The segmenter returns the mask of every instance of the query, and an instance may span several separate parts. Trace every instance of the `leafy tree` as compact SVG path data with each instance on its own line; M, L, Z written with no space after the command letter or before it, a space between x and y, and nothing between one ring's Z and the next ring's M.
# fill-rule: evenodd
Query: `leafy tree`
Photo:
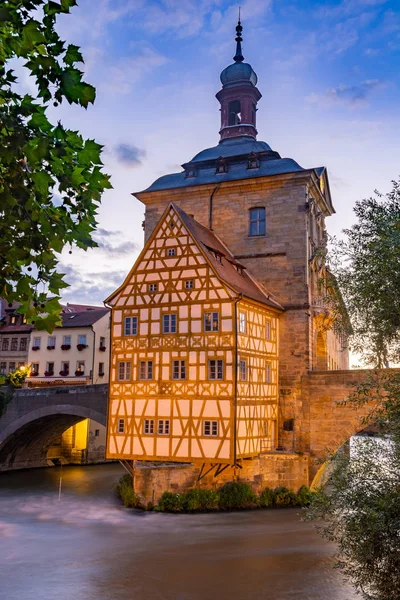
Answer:
M19 310L39 329L51 330L59 321L60 306L59 302L60 290L68 285L57 271L57 255L67 245L75 245L83 249L96 246L91 236L96 226L96 214L103 190L111 187L108 176L101 171L101 146L93 140L84 140L78 132L67 129L59 122L55 125L50 122L47 115L50 104L57 106L64 101L86 107L95 100L95 89L82 80L83 73L75 65L84 62L79 47L61 40L55 29L56 18L76 5L76 0L3 0L0 5L0 295L11 303L15 300L21 303ZM18 91L14 67L17 60L36 83L37 95L21 95Z
M362 424L375 423L380 434L379 438L354 438L359 441L350 457L348 453L340 451L330 458L331 474L326 492L320 491L313 499L307 517L322 519L317 527L324 537L337 544L338 550L336 566L364 598L370 600L392 600L400 597L400 389L400 372L376 371L363 383L358 386L348 401L357 408L367 403L372 408Z
M400 182L394 181L392 191L384 196L375 191L375 197L357 202L355 208L357 223L344 231L346 238L343 242L336 242L334 246L334 258L332 266L340 287L352 322L353 332L352 348L364 357L366 363L381 367L388 366L390 361L399 362L400 356Z

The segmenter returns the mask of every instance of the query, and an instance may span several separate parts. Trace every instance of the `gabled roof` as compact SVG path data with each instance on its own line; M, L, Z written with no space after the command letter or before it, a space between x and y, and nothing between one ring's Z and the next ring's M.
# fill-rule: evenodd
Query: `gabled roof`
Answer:
M283 308L273 296L251 277L244 266L236 260L228 248L216 234L199 223L172 202L171 205L183 222L185 226L193 237L211 264L218 277L238 293L248 298L267 305L278 310L283 310Z
M79 311L68 313L62 313L62 325L61 327L65 328L88 327L94 324L106 314L110 311L108 308L97 307L97 309L93 310L83 311Z

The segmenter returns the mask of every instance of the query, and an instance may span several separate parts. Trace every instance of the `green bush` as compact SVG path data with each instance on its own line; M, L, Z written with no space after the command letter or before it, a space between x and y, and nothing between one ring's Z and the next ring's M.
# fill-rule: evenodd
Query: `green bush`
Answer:
M229 482L219 491L220 500L219 507L226 510L237 509L253 508L258 505L258 498L248 483L236 482Z
M297 496L294 492L283 486L280 486L274 489L274 505L277 507L297 506Z
M194 489L185 494L184 505L185 509L189 512L197 512L214 510L218 510L220 497L218 492L212 490L202 489Z
M181 512L185 510L185 500L186 494L176 494L169 492L164 492L159 501L158 506L159 511L164 512Z
M139 507L140 505L140 501L138 495L134 491L133 486L133 482L132 477L128 474L124 474L120 479L116 486L116 490L124 505L126 508Z
M307 486L303 485L303 487L302 485L296 495L297 497L297 505L300 506L308 506L311 502L312 499L314 495L311 491Z
M258 500L259 504L259 506L265 508L272 507L274 506L275 498L275 494L273 489L266 487L261 493Z

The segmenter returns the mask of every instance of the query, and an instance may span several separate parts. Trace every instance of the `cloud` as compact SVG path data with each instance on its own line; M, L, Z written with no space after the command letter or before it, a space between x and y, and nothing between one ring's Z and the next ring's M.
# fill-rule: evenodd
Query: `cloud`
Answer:
M98 82L98 86L110 92L114 93L126 94L130 93L135 84L146 74L163 65L167 62L167 58L153 49L149 45L139 50L134 55L120 59L117 63L117 66L103 66L102 73L102 82Z
M114 150L119 162L131 166L138 166L142 164L143 160L142 160L146 155L146 151L135 146L131 144L121 143L116 146Z
M324 94L319 94L313 93L305 99L311 103L327 107L337 104L347 105L353 107L366 103L368 98L374 90L384 85L383 81L376 79L371 80L367 80L357 85L349 86L341 85L336 88L333 88Z
M65 264L59 263L59 271L65 274L65 280L71 286L63 290L62 297L63 301L70 301L101 305L104 299L110 295L113 291L119 287L127 275L127 271L114 271L110 269L88 273L81 273L73 264Z
M119 258L136 252L139 250L139 246L134 242L127 241L123 242L116 246L114 246L107 242L96 239L99 247L95 250L98 252L99 250L106 254L107 258Z

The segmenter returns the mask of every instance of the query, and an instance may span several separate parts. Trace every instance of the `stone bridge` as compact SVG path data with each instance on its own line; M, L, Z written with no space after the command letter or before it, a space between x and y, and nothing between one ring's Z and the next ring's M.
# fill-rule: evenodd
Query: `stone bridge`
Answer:
M309 454L310 458L309 467L309 481L315 485L319 484L324 470L323 463L329 453L338 449L354 435L363 430L365 426L361 421L369 412L371 407L367 405L356 409L350 404L345 406L338 404L342 401L346 400L358 384L366 380L371 370L359 369L355 370L310 372L302 378L302 407L300 424L297 441L297 445L299 450ZM383 373L399 373L400 369L385 369Z
M70 427L83 419L89 418L105 426L107 411L107 397L108 385L66 386L16 390L4 413L0 418L0 470L47 466L47 452L49 448L60 435Z

